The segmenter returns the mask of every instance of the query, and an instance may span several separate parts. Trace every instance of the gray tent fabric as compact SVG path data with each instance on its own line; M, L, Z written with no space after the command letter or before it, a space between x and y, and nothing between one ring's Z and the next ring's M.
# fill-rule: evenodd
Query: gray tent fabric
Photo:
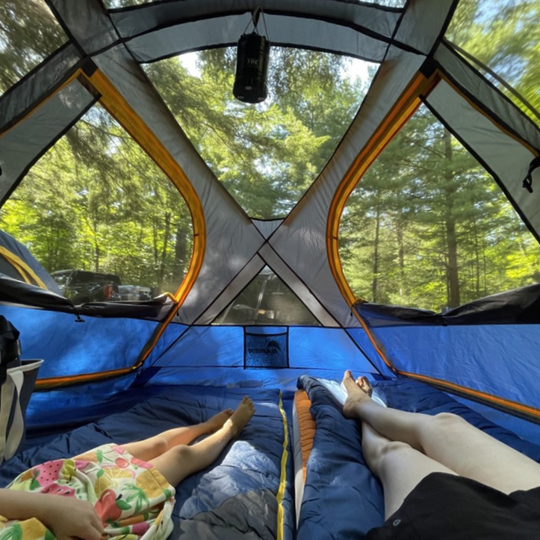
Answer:
M540 230L540 197L537 189L531 193L522 188L522 180L526 176L529 165L535 156L530 150L510 135L502 131L489 118L482 114L460 95L453 91L447 83L441 82L428 98L427 102L441 117L446 119L446 123L467 147L471 149L501 183L515 207L521 212L526 221L533 230ZM491 144L485 145L484 141L488 136Z
M150 3L135 9L130 8L110 11L110 15L120 34L124 38L137 36L160 28L181 24L185 22L214 18L220 18L224 26L231 24L227 17L254 11L261 4L255 0L243 0L232 3L221 0L207 0L203 3L197 0L186 0L179 2ZM379 35L384 38L391 38L401 14L401 9L390 9L374 4L370 5L353 2L344 2L337 0L297 0L293 2L286 0L267 0L264 4L264 11L269 14L283 13L296 18L297 22L296 27L301 26L305 17L322 21L330 21L358 29L369 29L370 33ZM288 33L293 33L295 28L287 27ZM341 38L342 43L347 40Z
M442 69L451 78L452 82L458 85L470 97L475 99L476 103L481 104L485 113L490 115L501 125L506 126L518 136L535 148L540 148L540 133L536 125L509 100L494 87L479 73L474 69L461 57L451 49L451 45L445 42L437 48L433 58L440 63Z
M446 29L454 10L457 6L459 0L439 0L436 2L422 0L408 3L408 8L404 15L396 35L397 40L408 44L418 51L428 55L442 34ZM417 30L422 27L422 31Z
M283 219L278 219L269 221L252 219L252 221L264 238L268 238L279 226L283 221Z
M96 63L120 90L127 101L156 135L181 167L192 184L199 197L204 213L206 224L206 249L204 261L194 288L190 292L178 314L182 323L191 324L213 300L253 256L264 240L250 220L215 177L197 153L170 112L158 98L156 92L144 75L142 71L125 50L116 49L107 51L95 58Z
M77 67L82 57L73 44L69 43L59 49L35 70L13 87L0 98L0 133L4 131L37 105Z
M342 183L355 161L423 68L430 62L447 77L424 100L437 116L494 175L533 233L540 234L540 189L528 193L520 185L532 159L540 153L540 130L478 72L444 42L443 34L457 5L457 0L417 0L407 2L403 9L350 1L326 0L268 0L263 3L270 40L276 44L329 51L379 62L380 67L356 118L324 170L284 221L267 224L252 221L209 170L138 64L182 52L237 43L259 1L189 0L145 3L128 8L107 11L100 0L47 0L71 40L0 99L0 126L10 127L0 134L0 198L5 201L35 161L98 99L76 79L63 87L78 67L91 60L180 167L196 193L204 219L205 233L202 265L195 282L174 319L185 324L207 324L268 264L324 326L359 326L332 273L327 246L329 226L327 217Z
M354 327L360 324L351 312L336 284L329 265L326 243L327 215L336 190L361 149L368 141L376 127L381 123L394 102L423 63L424 57L392 48L385 63L381 67L375 78L372 87L351 127L332 158L319 177L285 221L270 239L270 244L296 272L311 290L315 291L319 302L324 305L341 325ZM327 255L321 258L321 252Z
M309 19L299 26L297 18L271 15L265 15L266 28L274 46L285 46L321 50L338 54L343 54L375 62L381 62L387 49L386 43L357 32L350 28ZM125 44L139 62L150 62L189 51L221 46L236 45L238 39L250 22L251 14L243 14L235 17L227 17L231 20L226 25L220 18L193 22L157 30L131 40Z
M69 0L50 0L49 4L62 22L64 26L74 38L78 47L88 54L96 53L117 42L119 38L115 28L103 7L100 1L92 0L78 0L76 3Z

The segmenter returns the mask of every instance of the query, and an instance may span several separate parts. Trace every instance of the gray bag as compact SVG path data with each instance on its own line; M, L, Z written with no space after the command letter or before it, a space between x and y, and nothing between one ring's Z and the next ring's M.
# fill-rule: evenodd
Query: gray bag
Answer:
M0 316L0 464L14 455L23 443L25 431L25 414L37 377L38 370L43 360L26 360L21 362L20 353L19 332L4 317Z

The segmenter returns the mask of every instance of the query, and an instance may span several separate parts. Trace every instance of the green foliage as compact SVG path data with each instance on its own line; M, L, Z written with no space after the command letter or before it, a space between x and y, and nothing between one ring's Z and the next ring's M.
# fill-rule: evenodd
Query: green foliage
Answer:
M540 63L540 0L461 0L446 37L494 71L515 89L536 111L532 111L524 103L497 81L492 81L519 107L533 120L540 125L540 93L538 89L540 85L540 75L537 67Z
M44 0L1 0L0 5L0 94L4 92L45 58L63 44L67 39L60 26L47 6Z
M175 292L186 271L190 258L192 233L190 215L179 192L141 149L104 110L97 106L87 113L29 172L11 198L6 202L0 214L1 227L27 246L48 271L72 268L118 274L123 282Z
M421 108L399 133L366 173L348 201L340 227L340 253L344 271L353 292L358 296L372 301L438 310L459 305L480 297L536 282L540 274L540 246L527 230L494 181L465 150L425 108ZM453 268L451 255L454 249L457 263Z
M349 79L346 72L352 61L343 57L322 53L283 48L273 48L269 68L269 97L264 103L255 106L238 102L232 95L236 57L236 49L216 49L198 53L199 76L191 74L174 58L149 65L145 70L184 130L215 175L251 217L264 219L286 216L328 161L352 120L367 89L366 81Z
M356 296L372 300L438 310L540 280L540 249L493 180L425 109L420 109L373 164L351 196L341 220L340 255L345 274ZM0 212L0 226L26 245L48 271L72 268L117 273L123 282L175 291L188 267L192 246L191 219L179 192L130 137L100 107L95 107L32 168ZM198 53L198 73L189 72L176 57L146 66L145 70L192 142L215 175L252 218L269 218L287 215L330 158L357 111L376 68L368 67L370 77L354 79L345 74L351 60L333 55L273 47L269 71L269 99L256 107L237 102L232 95L235 66L235 49L218 49ZM540 61L540 0L461 0L447 37L511 81L533 106L540 104L538 69ZM0 4L0 92L8 88L66 40L43 1L6 0ZM137 4L141 0L108 0L109 8ZM387 0L384 5L400 7L403 0Z

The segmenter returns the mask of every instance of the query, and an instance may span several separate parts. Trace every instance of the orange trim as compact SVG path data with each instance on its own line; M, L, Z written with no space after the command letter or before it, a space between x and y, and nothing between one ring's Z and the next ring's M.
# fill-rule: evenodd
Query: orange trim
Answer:
M473 398L480 399L485 401L519 413L531 416L536 419L540 419L540 409L524 405L520 403L495 396L481 391L468 388L446 381L415 373L398 370L389 359L388 360L384 353L378 345L371 331L363 319L356 310L353 310L362 326L376 350L385 363L394 373L414 379L440 386L450 391L453 391L467 395Z
M56 387L67 386L65 385L103 380L127 374L135 370L134 366L133 367L125 368L97 373L77 375L73 376L59 377L45 378L37 380L35 384L35 389L40 390L51 389Z
M353 308L352 311L356 316L367 335L369 339L376 351L387 366L392 372L398 373L397 369L394 366L391 361L388 360L384 352L380 346L369 328L363 319L358 313L356 309Z
M420 96L427 96L436 86L441 79L449 84L480 113L486 117L502 131L525 146L536 156L538 152L527 143L506 130L466 97L445 75L438 70L428 79L420 73L412 80L390 112L386 116L377 130L360 152L337 189L329 211L327 231L327 248L331 270L344 297L352 308L356 300L344 276L339 255L338 235L341 216L347 200L365 172L394 136L414 113L421 103ZM398 370L387 357L364 320L354 308L353 311L379 356L394 373L438 385L449 390L453 390L464 394L535 418L540 420L540 410L535 408L451 383L426 376Z
M540 154L538 150L532 146L526 141L508 130L500 124L484 110L471 100L462 91L458 86L443 73L439 71L439 77L449 85L478 112L487 119L501 131L511 138L525 147L536 157Z
M133 367L134 370L141 366L151 353L153 349L163 334L165 330L180 308L185 297L184 297L181 302L177 302L166 319L166 320L162 322L157 331L155 335L147 345L142 355Z
M89 79L91 83L102 96L100 102L103 106L123 127L172 181L184 198L191 214L193 226L193 252L188 271L182 283L174 296L177 301L183 301L191 288L201 268L205 250L206 236L204 216L201 202L195 190L183 170L153 132L127 102L117 89L101 71L97 70Z
M433 384L468 395L472 397L481 399L514 411L534 417L536 419L540 419L540 409L524 405L520 403L495 396L481 391L468 388L446 381L433 378L428 376L396 370L398 374Z
M316 424L310 412L311 402L305 390L299 390L295 392L294 399L298 423L300 443L302 462L303 478L305 483L307 474L306 470L307 464L313 445L316 432Z
M350 167L337 189L329 209L327 229L327 249L329 262L332 273L341 292L351 308L356 299L344 275L339 254L339 242L338 237L340 221L346 202L363 175L369 167L382 152L395 135L415 112L421 103L420 96L429 94L440 80L436 72L429 79L419 72L410 83L399 98L394 106L385 117L374 134L373 134ZM388 359L365 323L355 310L352 310L361 324L375 349L383 361L394 372L394 367Z
M156 334L146 346L147 347L142 357L131 367L90 374L86 374L64 377L45 378L36 381L36 390L43 390L63 386L88 382L93 382L103 380L128 374L137 370L142 365L149 355L170 322L174 317L181 306L181 303L176 303L167 318L160 324L159 329Z
M83 71L79 68L56 89L52 93L48 95L32 109L29 111L14 124L0 134L0 138L1 138L8 133L17 126L25 121L49 101L54 97L80 75Z

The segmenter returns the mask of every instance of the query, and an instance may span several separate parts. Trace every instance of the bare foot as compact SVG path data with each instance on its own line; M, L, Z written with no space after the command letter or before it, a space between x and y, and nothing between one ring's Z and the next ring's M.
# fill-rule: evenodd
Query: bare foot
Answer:
M371 386L365 377L359 378L364 386L358 385L354 379L351 371L347 370L344 375L343 384L347 392L347 398L343 406L343 415L348 418L359 419L358 413L355 410L356 406L370 399ZM365 378L365 382L361 381Z
M358 377L356 380L356 385L362 390L370 397L371 397L373 393L373 389L367 377L363 376L362 377Z
M251 419L255 412L255 408L253 403L249 397L245 396L240 403L237 408L227 422L230 426L234 437L237 437L242 431Z
M204 423L208 430L208 433L212 433L216 431L222 427L225 423L233 414L233 409L226 409L218 413L207 420Z

